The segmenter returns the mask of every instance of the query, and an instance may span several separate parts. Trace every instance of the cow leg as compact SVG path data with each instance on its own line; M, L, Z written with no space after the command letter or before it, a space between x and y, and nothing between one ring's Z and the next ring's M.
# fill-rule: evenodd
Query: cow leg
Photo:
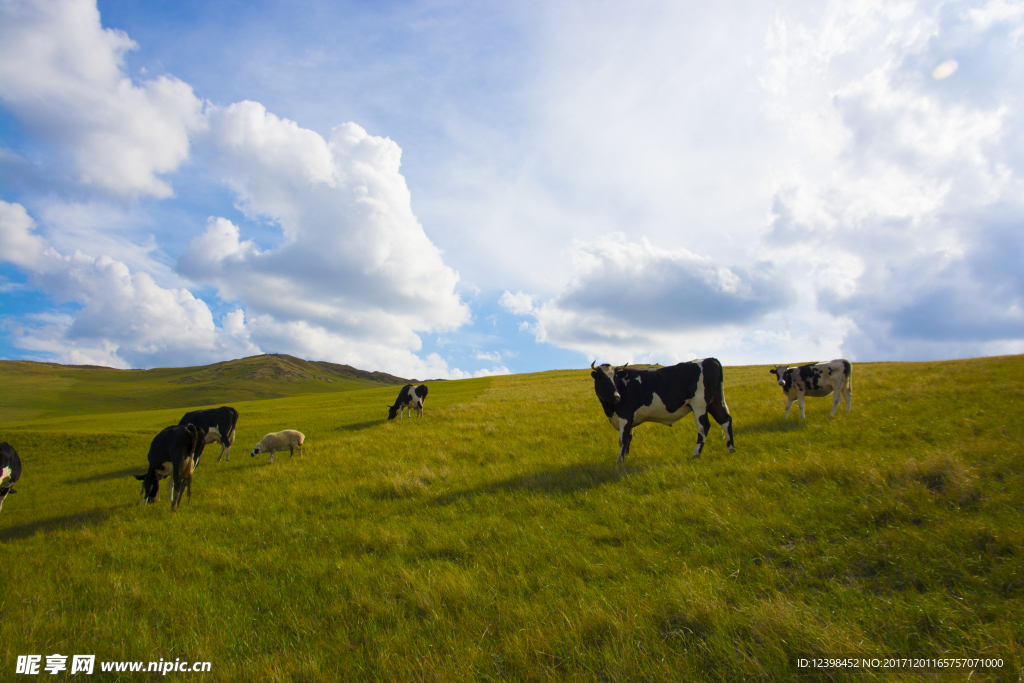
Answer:
M727 445L728 452L732 454L735 450L732 421L724 402L725 401L712 403L709 407L709 412L712 416L721 426Z
M829 416L829 419L833 417L837 411L841 400L842 389L839 391L835 391L833 397L833 406Z
M274 455L276 451L272 451L274 450L270 451L270 461L269 459L270 464L273 464L274 462Z
M852 388L849 383L845 383L842 392L846 407L846 412L849 413L851 409L852 397Z
M785 420L794 402L794 399L787 397L787 402L783 417L783 420Z
M418 417L422 419L423 410L422 403L420 403L417 407L418 413Z
M700 456L703 449L706 435L710 428L710 422L707 416L707 408L703 412L693 411L697 432L697 443L693 452L690 458L691 460Z
M805 420L805 393L798 389L798 402L800 408L801 420Z
M619 439L620 445L620 452L617 459L617 463L622 463L628 454L632 436L632 420L622 420L620 417L620 435Z

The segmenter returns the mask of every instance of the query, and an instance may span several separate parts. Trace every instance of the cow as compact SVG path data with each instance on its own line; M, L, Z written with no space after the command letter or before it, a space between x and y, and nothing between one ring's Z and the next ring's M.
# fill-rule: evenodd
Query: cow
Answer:
M239 414L235 408L223 406L219 408L194 411L186 413L179 422L179 426L191 424L195 426L200 434L201 440L197 447L194 460L197 467L206 444L217 442L221 443L221 451L217 461L223 457L226 463L229 459L229 452L235 437L235 428Z
M838 359L830 361L793 367L778 365L768 371L775 376L787 400L783 421L787 416L795 399L799 402L801 419L805 419L804 396L824 397L834 393L833 406L829 418L835 415L841 398L845 400L846 412L850 412L852 399L852 365L847 359Z
M428 387L422 384L417 386L409 384L402 388L394 405L388 407L389 411L388 419L392 420L399 414L399 419L403 419L401 416L405 409L408 408L408 415L411 420L411 412L414 407L418 410L418 417L422 417L424 401L428 393Z
M202 439L200 432L193 424L172 426L165 428L153 439L148 456L149 468L145 475L134 475L136 479L142 482L143 496L140 505L154 502L159 489L159 480L171 475L171 513L178 507L183 493L187 490L190 501L192 475L194 468L194 454Z
M2 509L3 502L9 493L16 493L17 491L12 488L13 484L19 480L21 473L21 462L17 452L8 442L0 442L0 509Z
M629 452L633 428L644 422L657 422L669 426L689 413L693 413L697 431L697 443L690 459L700 456L710 427L709 414L721 425L729 453L735 452L732 420L724 396L723 372L721 363L716 358L707 358L654 369L640 369L604 364L595 368L596 361L591 365L596 394L612 427L619 431L620 449L617 462L622 463Z

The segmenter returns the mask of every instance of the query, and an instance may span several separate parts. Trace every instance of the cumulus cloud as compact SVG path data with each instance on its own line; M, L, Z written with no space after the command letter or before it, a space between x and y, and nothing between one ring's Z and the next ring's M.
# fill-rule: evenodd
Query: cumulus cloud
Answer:
M220 328L216 327L209 307L184 288L162 288L145 272L131 272L125 264L106 256L94 257L77 250L69 256L59 253L35 232L35 222L21 205L0 201L0 246L3 260L13 263L30 275L30 283L60 301L73 303L78 309L74 314L41 314L8 323L18 347L49 353L67 362L81 362L118 367L152 367L156 361L171 365L187 365L256 353L260 350L247 339L240 309L227 315Z
M593 242L575 242L573 248L573 270L568 286L547 302L535 307L529 295L504 293L499 303L512 313L534 317L536 339L593 355L624 354L644 356L651 354L688 355L683 349L691 348L698 339L721 336L721 329L756 322L794 302L795 293L786 275L766 262L749 267L727 267L683 249L662 249L645 238L631 243L624 235L615 234Z
M172 171L189 157L189 135L204 126L203 105L190 86L177 79L164 76L134 84L124 71L124 52L138 47L123 31L102 28L96 4L90 0L11 0L0 5L0 101L38 134L71 152L82 181L124 195L170 196L173 189L156 175Z
M449 374L449 379L464 379L503 375L507 375L512 374L511 370L503 365L495 366L489 369L481 369L474 372L463 371L458 368L453 368Z
M211 111L209 134L202 139L216 169L239 196L241 206L249 216L271 221L281 227L281 244L261 252L250 240L242 240L239 228L223 217L211 219L205 232L192 240L178 261L178 272L196 281L215 285L222 299L241 301L254 316L268 315L283 323L300 321L350 339L414 350L421 348L417 332L452 330L468 321L469 311L456 292L459 276L447 265L411 210L411 196L399 170L401 149L389 139L372 136L353 123L336 126L329 140L270 113L257 103L244 102Z

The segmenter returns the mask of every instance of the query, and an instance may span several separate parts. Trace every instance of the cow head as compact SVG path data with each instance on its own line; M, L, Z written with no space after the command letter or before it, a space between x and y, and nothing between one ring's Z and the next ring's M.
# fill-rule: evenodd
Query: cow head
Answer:
M159 489L159 478L157 470L150 469L146 474L140 475L132 475L138 480L142 482L142 487L143 493L140 505L144 505L148 503L154 502Z
M603 364L595 369L595 360L591 366L592 370L591 374L595 382L595 392L602 404L613 405L618 403L621 397L616 387L615 378L615 368L608 364Z
M392 420L396 418L399 410L399 406L397 402L396 404L388 407L388 420Z
M784 391L788 390L792 380L792 374L786 365L778 365L768 371L771 374L776 375L778 384Z

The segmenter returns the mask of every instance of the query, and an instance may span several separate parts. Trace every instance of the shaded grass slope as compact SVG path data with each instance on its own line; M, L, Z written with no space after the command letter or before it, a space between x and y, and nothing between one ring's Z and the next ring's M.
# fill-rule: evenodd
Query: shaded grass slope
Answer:
M422 420L385 421L393 389L370 389L241 403L236 451L228 464L205 459L195 474L192 500L172 515L163 490L158 504L138 508L139 486L128 474L142 470L149 439L181 411L148 411L6 424L0 437L17 445L25 464L23 480L0 514L0 561L6 581L0 596L0 671L12 672L17 654L94 653L98 660L210 660L215 681L449 681L1020 680L1024 656L1024 465L1020 413L1024 401L1024 357L940 362L857 364L853 412L828 419L830 399L807 400L807 420L780 420L785 401L764 367L725 368L725 392L736 423L737 453L728 456L717 428L700 459L686 460L696 438L692 421L638 427L628 461L617 467L616 434L601 414L587 369L432 384ZM797 671L797 657L1000 657L1003 668L922 672L882 670ZM246 451L265 431L296 427L308 435L304 458L249 458ZM133 674L123 680L158 680L161 676Z
M55 415L101 413L201 406L256 399L279 398L299 394L329 392L406 384L408 380L384 373L363 371L349 366L320 361L307 361L284 354L265 354L206 366L141 370L124 370L94 366L73 366L25 361L0 361L0 377L4 390L0 395L0 421L22 420Z

